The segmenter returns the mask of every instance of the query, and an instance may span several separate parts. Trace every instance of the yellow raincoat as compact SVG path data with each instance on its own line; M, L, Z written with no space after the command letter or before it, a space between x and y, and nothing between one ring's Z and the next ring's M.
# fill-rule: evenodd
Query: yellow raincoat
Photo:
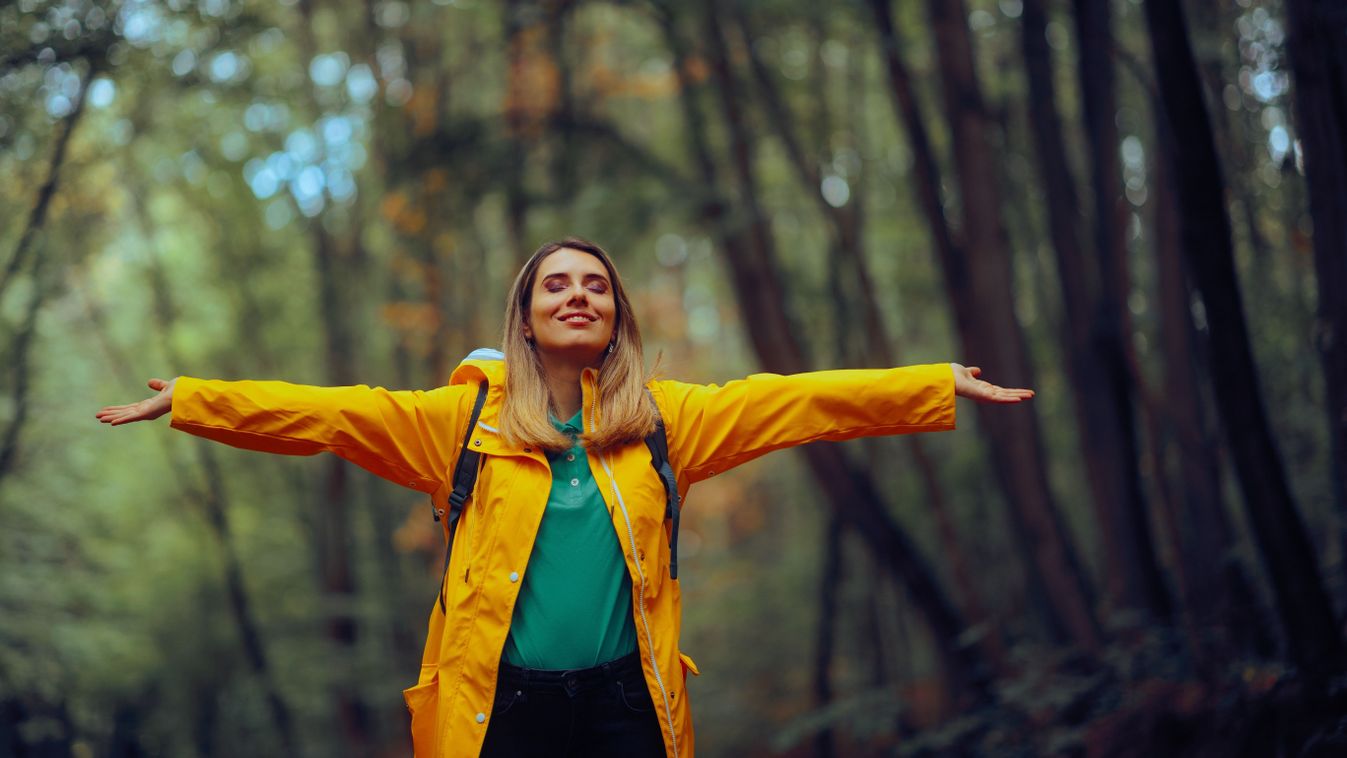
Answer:
M460 519L445 582L447 614L434 602L418 684L405 691L417 758L477 757L490 721L499 664L518 593L551 486L550 468L542 450L510 447L496 435L506 372L502 361L469 359L456 369L448 386L429 391L392 391L364 386L323 388L268 381L223 382L180 377L173 392L172 427L252 451L302 455L330 451L392 481L431 494L433 507L446 509L455 464L481 380L489 382L488 396L469 444L485 454L474 493ZM669 452L682 496L691 484L772 451L817 440L954 429L954 375L948 363L892 369L826 371L788 376L761 374L718 386L655 380L648 384L666 426ZM681 614L679 582L669 578L669 552L664 517L667 498L642 440L602 454L589 453L589 466L610 511L631 579L634 621L647 685L657 711L668 758L692 758L695 749L684 677L697 668L679 649ZM589 429L603 416L602 400L595 397L597 372L587 368L582 377L584 422Z

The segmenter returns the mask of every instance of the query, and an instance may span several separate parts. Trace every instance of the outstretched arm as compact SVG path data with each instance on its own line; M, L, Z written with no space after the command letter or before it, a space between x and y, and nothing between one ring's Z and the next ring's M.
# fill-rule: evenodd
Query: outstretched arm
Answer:
M653 388L666 424L672 462L684 486L776 450L820 440L835 441L867 436L950 430L955 427L955 396L964 396L984 403L1015 404L1033 397L1033 390L1003 388L980 379L981 369L949 363L887 369L822 371L792 375L758 374L720 386L657 381Z
M441 485L456 448L454 432L465 413L464 404L471 402L466 384L425 391L393 391L365 386L321 387L274 381L219 381L180 377L171 381L152 379L148 385L159 394L136 403L105 407L96 414L101 422L114 425L151 420L171 412L173 428L244 449L301 456L329 451L397 484L432 493Z

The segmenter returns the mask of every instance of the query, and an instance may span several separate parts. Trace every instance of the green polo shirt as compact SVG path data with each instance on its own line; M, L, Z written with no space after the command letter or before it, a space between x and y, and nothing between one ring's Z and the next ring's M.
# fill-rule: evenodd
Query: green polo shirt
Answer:
M605 504L591 472L585 450L578 443L568 450L548 455L553 477L549 497L522 582L504 652L504 661L517 667L554 670L589 668L627 655L637 650L629 576L622 551ZM551 419L558 429L575 439L582 431L581 412L564 424Z

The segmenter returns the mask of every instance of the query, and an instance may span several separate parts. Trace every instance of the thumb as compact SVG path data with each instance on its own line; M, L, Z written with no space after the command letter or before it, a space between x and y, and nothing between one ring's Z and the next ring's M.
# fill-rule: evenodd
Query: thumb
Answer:
M150 388L156 391L162 391L168 384L168 382L162 379L156 378L152 378L146 383Z
M969 373L974 377L979 377L982 372L981 368L975 366L973 367L969 367Z

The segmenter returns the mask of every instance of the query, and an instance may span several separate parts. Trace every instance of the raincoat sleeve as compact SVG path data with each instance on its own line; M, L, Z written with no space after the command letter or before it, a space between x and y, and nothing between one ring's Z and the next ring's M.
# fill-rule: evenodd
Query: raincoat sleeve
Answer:
M192 434L248 450L291 455L309 455L329 451L393 482L429 493L438 488L457 445L452 430L459 428L467 391L463 384L426 391L393 391L365 386L318 387L275 381L224 381L179 377L174 387L171 426Z
M686 485L753 459L768 452L818 440L835 441L867 436L950 430L956 426L953 367L946 363L877 370L833 370L790 375L758 374L720 386L659 381L653 384L667 428L671 462Z

